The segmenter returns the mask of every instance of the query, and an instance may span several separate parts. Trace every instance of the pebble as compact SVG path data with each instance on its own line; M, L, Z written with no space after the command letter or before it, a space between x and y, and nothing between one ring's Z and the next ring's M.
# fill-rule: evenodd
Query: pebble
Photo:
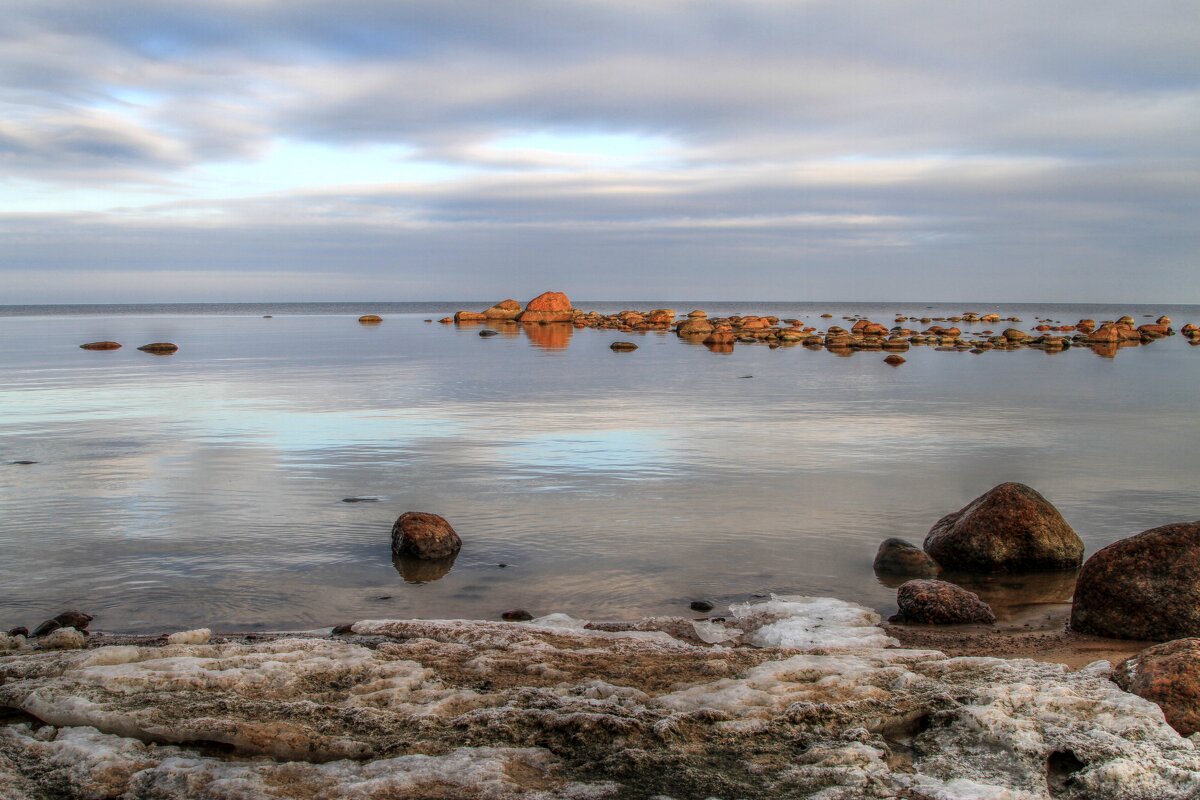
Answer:
M485 329L480 331L478 335L481 337L486 338L498 335L499 332L494 330L489 329Z
M37 461L29 460L15 460L15 461L8 462L13 465L30 465L37 464Z
M617 341L610 344L610 349L616 352L629 352L638 349L638 347L635 343L622 341Z
M699 612L707 612L714 609L714 604L705 600L697 600L690 603L690 609Z
M353 497L347 497L342 499L342 502L349 503L378 502L381 498L374 496L357 496Z

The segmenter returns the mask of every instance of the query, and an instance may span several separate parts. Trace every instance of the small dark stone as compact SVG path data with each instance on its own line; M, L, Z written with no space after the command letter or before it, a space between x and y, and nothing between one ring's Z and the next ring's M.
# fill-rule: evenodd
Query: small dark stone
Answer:
M353 623L348 623L335 626L332 631L332 635L348 635L353 633Z
M690 609L699 612L707 612L713 610L714 604L705 600L697 600L690 603Z
M362 496L360 497L351 497L343 498L341 502L348 503L378 502L381 498L373 496Z
M137 350L159 355L169 355L175 353L179 349L177 344L166 342L157 342L144 345L137 348Z
M53 619L43 621L33 632L33 636L38 637L43 636L63 626Z
M431 323L434 321L431 319L424 319L423 322L427 323Z
M269 319L273 318L273 315L263 315L264 320L265 319Z
M26 627L22 626L18 626L8 631L8 636L16 636L18 635L28 637L29 635L29 631Z
M740 378L738 379L749 379L753 378L753 375L743 375L738 377Z
M531 613L523 609L512 609L501 614L502 619L506 621L529 621L533 619L533 617Z
M627 352L636 350L638 347L635 343L622 341L617 341L610 344L610 349L617 352Z
M76 610L68 610L57 615L54 619L61 627L72 627L78 630L85 632L89 624L94 618L93 616Z
M31 465L39 463L32 460L15 460L15 461L8 462L13 465Z
M480 331L478 335L485 338L495 336L500 332L493 330L489 329L485 329Z
M876 573L907 575L918 577L935 577L940 570L936 562L921 549L902 539L893 537L882 542L874 559L873 568Z
M496 565L499 568L505 568L509 567L507 563L500 563Z
M393 596L389 595L382 595L384 596L379 596L375 599L380 600L389 600L393 598Z

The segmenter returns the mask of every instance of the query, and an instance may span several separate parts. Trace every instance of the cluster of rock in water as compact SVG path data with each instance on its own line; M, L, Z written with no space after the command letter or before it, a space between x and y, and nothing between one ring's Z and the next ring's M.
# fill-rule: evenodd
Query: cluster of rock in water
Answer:
M897 316L892 327L868 319L847 317L849 329L834 324L822 332L798 319L781 319L775 316L737 316L710 318L704 310L693 310L681 319L675 309L627 310L610 315L574 309L565 293L545 292L522 307L517 300L507 299L481 312L463 310L439 321L443 323L539 324L560 323L579 328L595 328L628 332L673 331L683 339L703 344L716 352L731 352L735 344L798 345L844 354L860 351L887 351L893 356L888 363L905 363L898 354L915 346L932 346L936 349L975 352L1036 348L1054 353L1077 345L1089 347L1102 355L1114 355L1118 348L1148 343L1175 333L1169 317L1161 316L1153 323L1138 325L1130 315L1103 322L1083 318L1072 325L1052 325L1048 319L1035 327L1033 334L1011 326L998 333L988 330L970 334L956 326L960 323L997 324L1001 322L1020 322L1019 318L969 312L946 318ZM1189 323L1179 331L1194 344L1200 344L1200 326ZM634 343L618 342L614 349L637 349ZM914 322L924 326L920 329L907 327ZM496 333L486 329L481 335Z

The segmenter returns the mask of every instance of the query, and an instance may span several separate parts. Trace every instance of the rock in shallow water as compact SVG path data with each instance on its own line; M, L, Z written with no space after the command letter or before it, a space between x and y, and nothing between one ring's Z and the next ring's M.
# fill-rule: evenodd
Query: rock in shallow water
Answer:
M943 569L986 572L1009 572L1072 569L1081 564L1084 547L1081 540L1053 505L1032 488L1019 483L1004 483L993 488L960 510L945 516L932 527L924 542L924 549Z
M461 548L461 540L451 525L443 518L435 514L420 512L406 512L397 519L392 530L392 547L393 555L398 558L413 558L429 560L442 560L456 555Z
M1116 638L1158 640L1200 636L1200 521L1164 525L1116 542L1094 553L1083 566L1078 577L1071 616L1071 628L1077 631Z
M900 619L905 622L916 623L942 624L995 623L995 617L990 607L975 594L946 581L923 579L916 579L905 583L899 587L897 594Z
M120 349L122 347L121 343L113 341L96 341L80 345L81 349L101 351Z
M177 344L166 342L157 342L144 345L137 348L138 350L157 355L171 355L178 351L179 348Z
M1200 789L1200 753L1166 724L1153 704L1121 691L1098 666L1070 672L1058 665L984 658L949 658L932 651L891 649L872 611L824 598L778 598L732 608L723 632L764 646L710 647L654 630L600 631L560 614L521 625L458 621L363 621L352 626L355 637L373 637L371 648L345 640L287 639L253 644L129 647L0 657L0 705L23 710L54 727L0 726L0 774L9 797L270 798L622 798L770 798L819 796L831 800L908 797L1050 798L1109 800L1194 797ZM211 743L223 743L228 752L213 756Z
M903 539L893 537L883 541L880 545L873 563L873 569L877 573L908 575L915 577L935 577L940 571L938 564L924 551Z

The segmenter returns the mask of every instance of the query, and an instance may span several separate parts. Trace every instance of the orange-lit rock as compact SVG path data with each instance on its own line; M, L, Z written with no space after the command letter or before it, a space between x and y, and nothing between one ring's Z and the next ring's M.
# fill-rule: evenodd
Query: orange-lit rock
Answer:
M546 292L529 301L519 318L523 323L535 322L539 323L558 322L571 322L574 314L569 298L562 292Z
M521 307L519 302L513 299L505 299L483 312L484 317L490 320L502 319L507 320L515 320L521 313Z

